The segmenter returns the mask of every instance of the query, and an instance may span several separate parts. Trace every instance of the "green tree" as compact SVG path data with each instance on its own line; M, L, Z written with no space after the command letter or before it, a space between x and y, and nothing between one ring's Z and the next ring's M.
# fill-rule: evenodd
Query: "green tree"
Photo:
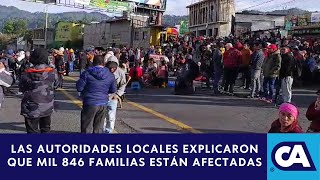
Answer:
M13 23L14 29L14 33L18 35L24 35L27 30L27 22L24 20L20 19L18 20Z
M14 32L14 21L10 20L7 20L4 25L3 30L4 33L7 34L13 34Z

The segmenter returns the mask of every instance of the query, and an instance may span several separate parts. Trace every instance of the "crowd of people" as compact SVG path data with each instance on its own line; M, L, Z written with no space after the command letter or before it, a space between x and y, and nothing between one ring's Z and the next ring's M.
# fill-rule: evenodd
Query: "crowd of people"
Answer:
M30 52L8 50L0 54L0 108L3 101L3 95L9 91L12 84L17 83L19 88L18 95L23 95L21 106L21 113L25 118L27 133L49 132L51 117L54 107L54 91L58 88L63 88L63 79L77 67L81 73L76 85L77 90L83 102L83 108L81 112L81 133L112 133L114 129L118 104L122 101L126 88L135 83L144 88L152 87L159 88L164 88L168 86L170 74L176 77L174 88L176 94L189 94L194 93L194 81L201 81L205 83L208 89L212 89L213 96L223 94L233 96L235 91L235 84L240 75L243 88L249 92L247 98L256 98L267 103L275 103L279 105L279 119L274 122L269 132L303 132L298 122L299 112L298 108L292 104L292 89L294 82L298 85L308 85L319 82L320 61L319 63L320 47L319 41L303 41L297 38L283 39L277 37L240 39L232 37L221 38L219 39L187 36L168 43L166 46L145 48L117 48L99 49L91 48L81 51L64 48L50 50L36 49ZM306 117L312 122L308 132L320 132L320 93L318 91L318 99L310 105ZM278 100L281 93L282 99Z

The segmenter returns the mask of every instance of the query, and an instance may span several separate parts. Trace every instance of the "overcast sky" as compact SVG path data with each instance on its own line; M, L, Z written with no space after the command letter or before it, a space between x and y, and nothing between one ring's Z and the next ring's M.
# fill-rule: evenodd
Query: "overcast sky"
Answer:
M278 9L285 9L297 7L303 9L314 11L320 11L320 5L319 0L236 0L236 11L247 9L246 8L254 9L262 11L270 11ZM177 15L187 15L187 10L185 7L193 2L200 1L198 0L167 0L167 9L166 14ZM34 3L26 2L19 0L0 0L0 5L9 6L14 6L22 10L30 11L31 12L44 11L44 5L38 3ZM50 6L48 10L51 13L58 13L72 11L79 11L79 9L75 9L58 6ZM269 3L263 3L267 1ZM261 6L255 6L259 4ZM249 8L253 6L257 7ZM69 0L72 1L74 0Z

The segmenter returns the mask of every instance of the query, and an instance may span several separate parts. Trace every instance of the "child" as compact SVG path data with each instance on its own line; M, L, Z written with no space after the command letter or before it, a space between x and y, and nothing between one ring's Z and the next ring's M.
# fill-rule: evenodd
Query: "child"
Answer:
M165 88L166 86L167 81L168 77L168 69L165 61L163 60L162 59L161 64L157 70L156 79L157 77L157 86Z
M269 133L302 133L302 129L298 122L299 111L298 110L295 106L289 103L284 103L280 106L279 111L279 118L275 121L272 123L271 128L269 131Z

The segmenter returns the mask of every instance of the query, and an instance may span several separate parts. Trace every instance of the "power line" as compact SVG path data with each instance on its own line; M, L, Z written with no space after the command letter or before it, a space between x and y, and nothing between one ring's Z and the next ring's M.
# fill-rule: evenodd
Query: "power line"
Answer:
M238 11L242 11L254 8L268 3L275 1L276 0L270 0L266 1L262 3L248 7L241 10Z
M261 7L257 9L260 10L262 10L263 8L264 11L274 9L281 7L283 7L287 5L288 4L296 2L298 0L291 0L289 1L284 3L278 4L274 4L270 6L265 7Z

